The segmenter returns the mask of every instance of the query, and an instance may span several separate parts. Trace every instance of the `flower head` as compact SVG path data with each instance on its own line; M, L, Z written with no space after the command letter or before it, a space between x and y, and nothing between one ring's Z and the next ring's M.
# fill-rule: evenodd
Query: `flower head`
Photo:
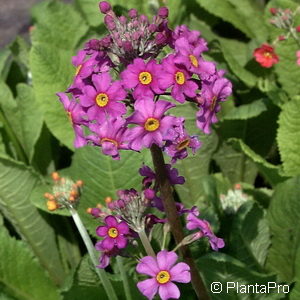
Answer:
M152 278L139 282L138 282L137 286L141 293L145 296L150 300L158 293L162 300L166 300L171 298L175 299L179 299L180 293L178 287L172 282L187 283L191 281L190 268L187 264L182 262L175 264L178 258L176 252L163 250L158 253L156 257L148 256L141 259L136 268L137 272L143 274L150 276Z
M253 57L254 56L256 61L263 67L268 68L272 67L274 64L278 63L279 59L278 55L275 52L274 47L268 44L264 44L260 47L255 49L253 53Z
M172 125L175 121L176 118L171 116L165 116L164 113L169 109L175 106L169 102L161 100L155 102L151 99L143 100L136 101L134 107L135 109L134 114L127 118L127 122L130 124L134 124L139 125L129 130L128 141L129 139L129 145L131 149L138 151L143 147L150 148L152 144L155 144L162 148L164 136L168 130Z
M104 221L106 225L104 226L99 226L96 230L97 235L105 238L100 242L101 248L109 251L116 247L119 249L125 248L127 244L127 240L125 236L125 235L129 234L129 228L126 222L123 221L119 222L117 220L114 216L110 215L105 218Z
M99 75L95 74L92 77L92 82L94 86L88 85L83 88L84 94L80 96L80 104L87 109L87 114L90 120L98 120L100 123L105 121L107 114L115 118L116 118L126 113L126 107L124 103L116 102L122 100L126 97L126 93L122 86L118 81L111 83L111 78L108 73L104 73Z
M158 77L161 72L161 65L156 64L155 60L151 60L146 64L143 59L137 58L133 62L133 64L129 65L126 70L121 73L121 77L123 80L124 87L128 89L134 89L133 93L134 99L147 98L151 98L155 95L153 93L160 94L164 92L159 88L158 81Z

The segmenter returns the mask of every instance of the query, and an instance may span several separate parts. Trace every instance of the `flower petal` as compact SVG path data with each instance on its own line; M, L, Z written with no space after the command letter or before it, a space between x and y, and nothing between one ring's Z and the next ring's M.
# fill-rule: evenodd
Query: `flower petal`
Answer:
M160 296L162 300L166 300L171 298L174 299L179 299L180 295L180 292L178 288L174 283L170 282L167 283L159 286L159 296Z
M178 257L176 253L172 251L169 252L165 250L161 250L157 255L157 262L160 270L169 270L175 263Z
M155 258L151 256L147 256L142 258L136 267L136 271L139 273L151 276L155 276L159 273L160 269L158 267L157 262Z
M101 237L107 236L107 234L108 228L105 226L99 226L98 228L97 226L96 233L97 235Z
M106 226L113 227L117 227L118 225L118 223L115 217L111 215L107 216L104 220L104 222L108 225Z
M171 280L174 281L183 283L187 283L191 281L190 268L186 263L181 262L177 264L170 270Z
M157 292L158 288L158 284L154 278L150 279L147 279L143 281L137 283L137 286L141 293L145 296L150 300L153 299L153 298Z

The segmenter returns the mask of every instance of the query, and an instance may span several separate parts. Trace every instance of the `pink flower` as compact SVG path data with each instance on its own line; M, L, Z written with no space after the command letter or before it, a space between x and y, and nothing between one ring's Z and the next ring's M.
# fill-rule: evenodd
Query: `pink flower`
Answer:
M128 65L126 69L121 73L121 79L122 77L124 87L128 89L134 89L133 94L134 98L138 99L142 97L145 98L153 98L154 94L161 94L164 92L159 88L158 81L158 76L161 72L161 66L156 64L155 60L151 60L146 64L141 58L137 58L133 60L133 64Z
M145 281L138 282L137 286L141 293L145 296L150 300L158 293L162 300L166 300L171 298L175 299L179 299L180 295L180 292L178 288L173 282L173 281L181 283L187 283L191 281L190 268L187 264L182 262L175 264L178 258L177 254L172 251L161 250L157 255L157 257L147 256L141 259L136 268L136 272L150 276L152 278L144 280Z
M114 216L110 215L104 219L106 226L99 226L96 230L97 235L101 237L106 237L100 243L101 248L105 250L109 251L116 247L119 249L125 248L127 244L127 240L125 236L125 235L129 234L129 227L125 221L118 222L116 218Z
M87 123L84 118L86 114L83 110L81 106L79 105L75 99L70 100L68 96L64 93L56 93L59 98L59 99L63 105L65 110L67 113L69 119L72 124L75 134L74 146L77 148L82 147L87 144L87 141L84 136L83 130L80 125L87 125Z
M192 98L196 96L196 91L198 88L197 84L191 80L191 75L184 69L177 66L174 61L174 55L170 55L165 59L163 60L162 65L163 69L159 77L159 85L164 91L171 86L173 86L171 92L171 96L176 100L181 103L185 103L185 96Z
M79 77L82 79L86 78L92 74L93 72L93 68L95 63L94 58L91 58L85 61L86 56L86 52L83 50L79 50L81 51L78 51L77 55L72 57L72 64L76 67L75 74L75 80Z
M136 124L139 125L129 130L128 141L129 139L129 145L131 149L138 151L143 147L150 148L152 144L155 144L162 148L164 136L168 130L172 125L175 122L176 118L171 116L165 116L164 113L169 109L175 106L175 105L168 102L160 100L156 102L150 99L144 99L135 102L134 108L135 108L133 115L127 118L127 122L130 124Z
M297 63L300 67L300 51L299 49L296 53L297 61Z
M175 43L175 50L177 50L177 53L174 59L175 64L181 65L185 66L188 71L195 73L200 75L201 79L205 79L210 76L214 74L216 70L214 63L206 61L204 61L200 54L203 52L203 46L200 44L196 46L191 45L186 38L183 37L178 39Z
M105 121L107 114L115 118L116 118L126 113L126 107L124 103L116 102L124 99L127 95L125 91L122 87L120 82L118 81L111 83L111 76L107 73L96 75L95 73L92 77L92 82L95 87L88 85L83 88L83 95L79 96L80 100L80 104L87 109L87 114L90 120L98 120L100 123Z
M223 239L216 237L212 231L209 222L205 220L199 218L193 213L189 213L187 216L187 222L186 226L188 230L200 229L200 231L198 236L200 239L203 235L204 236L209 238L209 242L213 250L218 251L219 248L223 248L225 244L224 243Z
M263 67L268 68L272 67L274 64L278 63L279 59L279 58L275 52L274 49L274 47L268 44L264 44L260 47L255 49L253 53L253 57L254 56L256 61Z
M200 105L200 108L196 115L197 117L196 124L204 133L209 134L211 131L210 127L212 123L216 123L218 120L215 114L221 109L220 102L225 101L227 97L231 94L232 90L232 84L228 79L221 77L222 72L219 71L217 75L213 77L211 81L203 81L202 84L201 94L197 100Z
M114 119L110 118L105 120L102 124L90 124L89 127L90 130L96 134L87 137L87 139L92 141L96 145L101 147L103 154L111 156L113 159L120 160L119 149L129 149L125 141L126 133L127 129L125 126L125 120L118 118Z

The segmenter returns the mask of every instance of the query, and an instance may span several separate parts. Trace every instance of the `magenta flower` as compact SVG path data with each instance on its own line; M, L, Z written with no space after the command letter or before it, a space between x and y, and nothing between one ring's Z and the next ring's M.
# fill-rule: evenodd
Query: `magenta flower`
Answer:
M211 132L210 128L211 124L216 123L218 120L216 114L221 108L219 102L225 101L228 96L232 93L232 84L228 79L216 76L212 81L203 81L202 84L201 96L196 99L200 105L200 110L196 113L197 119L196 123L198 127L203 130L204 133L208 134Z
M93 73L93 69L95 62L93 57L92 57L85 61L86 56L86 52L83 50L79 50L81 51L78 51L77 55L72 57L72 64L76 67L75 76L75 80L79 77L83 79L88 77L89 76Z
M166 143L164 147L164 151L172 158L171 163L173 164L179 159L183 159L188 156L187 148L191 148L194 155L196 151L201 147L201 143L196 136L192 136L188 135L184 127L184 118L178 118L178 124L173 128L169 130Z
M102 241L96 243L95 248L96 250L101 251L101 255L99 259L99 265L96 266L99 268L105 269L110 263L110 258L113 257L117 256L119 253L119 249L115 246L110 250L106 250L106 249L102 247L101 243Z
M126 69L121 73L121 79L122 77L124 87L128 89L134 89L133 93L134 99L145 98L153 98L154 94L162 94L163 92L159 87L158 80L158 76L161 72L161 65L156 64L155 60L151 60L146 64L141 58L137 58L133 60L133 64L128 65Z
M111 83L111 76L107 73L96 75L95 73L92 77L92 82L95 87L89 85L84 87L83 90L84 94L79 96L80 100L80 104L87 109L87 114L90 120L98 120L100 123L105 121L107 114L115 118L116 118L126 113L126 107L124 103L120 103L116 101L124 100L127 95L120 82L118 81Z
M207 237L209 238L209 242L213 250L218 251L218 249L223 248L225 244L224 245L224 240L215 236L208 221L198 218L197 217L194 213L189 213L187 216L187 222L186 226L188 230L200 229L200 231L199 238L203 236Z
M125 236L125 235L129 234L129 227L125 221L118 222L117 220L114 216L110 215L104 219L104 221L106 225L104 226L99 226L96 230L97 235L104 238L105 239L100 242L100 246L104 249L109 251L116 247L119 249L125 248L127 244L127 240Z
M104 155L110 155L114 160L120 160L119 149L128 149L128 145L127 145L125 140L127 128L125 126L125 120L119 118L113 119L109 118L104 121L101 125L97 124L90 124L89 129L95 134L87 137L88 140L92 141L94 145L100 146Z
M191 80L191 75L184 69L177 66L174 61L174 55L170 55L162 61L162 65L163 69L162 73L159 76L159 85L161 89L165 90L171 86L173 86L171 92L171 96L176 100L181 103L185 102L185 96L192 98L196 96L196 91L198 88L197 84Z
M147 256L141 259L136 268L136 272L147 275L153 277L137 283L137 286L141 293L145 296L150 300L158 293L162 300L166 300L171 298L175 299L179 299L180 295L180 292L177 286L172 282L187 283L191 281L190 268L187 264L182 262L175 264L178 257L176 253L172 251L169 252L165 250L158 252L156 259L151 256Z
M134 107L135 109L134 114L127 118L127 122L130 124L136 124L139 125L129 130L128 141L129 139L129 145L131 149L138 151L143 147L150 148L152 144L155 144L162 148L164 136L168 130L173 124L177 118L170 116L165 116L164 113L169 109L175 106L175 105L168 102L160 100L156 102L150 99L144 100L135 101Z
M190 44L186 38L183 37L178 39L175 43L175 49L178 51L174 59L174 63L185 66L188 71L195 73L200 75L201 79L205 79L212 75L216 72L215 64L211 62L206 61L205 62L201 56L203 49L202 45L194 46Z
M70 100L68 96L64 93L57 93L57 95L62 103L74 130L75 134L74 146L77 148L82 147L87 144L87 141L84 136L83 130L80 125L86 125L87 123L84 118L86 114L82 109L82 108L77 102L75 99Z

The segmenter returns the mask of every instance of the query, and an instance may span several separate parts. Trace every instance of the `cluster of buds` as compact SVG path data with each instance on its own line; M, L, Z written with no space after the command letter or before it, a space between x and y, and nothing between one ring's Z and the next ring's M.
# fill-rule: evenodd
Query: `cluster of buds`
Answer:
M229 214L233 214L237 212L240 207L249 200L250 200L250 198L247 194L243 193L242 188L240 184L235 184L234 189L229 189L226 195L222 194L220 195L220 199L221 205L224 211Z
M171 164L188 156L188 148L194 153L202 146L197 136L187 132L184 118L169 114L170 109L176 109L177 105L190 102L198 109L195 116L195 125L202 131L208 135L211 131L211 125L218 121L216 114L221 108L221 102L225 101L232 91L232 86L230 81L224 77L225 70L217 70L215 63L204 59L202 53L208 50L207 44L198 31L191 30L185 25L178 26L172 31L168 26L168 11L167 7L161 7L151 21L145 15L139 15L135 9L129 10L128 17L115 15L109 3L104 1L100 3L100 10L105 16L104 21L109 34L100 40L93 39L86 43L85 47L71 60L76 69L73 82L65 93L57 93L75 130L75 147L81 147L87 144L102 148L103 154L110 156L114 159L120 159L120 150L128 150L139 151L143 148L150 148L155 144L171 157ZM163 50L168 46L171 51L167 56ZM164 101L158 98L164 96Z
M276 27L281 29L290 30L291 26L293 26L294 20L294 15L290 9L272 8L274 7L270 8L270 13L274 16L270 19L270 23L272 24Z
M79 180L74 183L71 179L62 177L56 172L52 173L52 177L54 184L52 189L52 193L45 193L44 196L47 200L47 207L49 211L53 211L60 208L72 207L76 207L79 201L81 194L81 189L83 185L83 181Z

